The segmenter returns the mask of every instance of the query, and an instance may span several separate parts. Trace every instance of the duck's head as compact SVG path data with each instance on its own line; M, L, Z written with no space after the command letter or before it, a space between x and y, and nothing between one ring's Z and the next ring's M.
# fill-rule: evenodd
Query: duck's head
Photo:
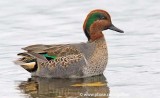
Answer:
M94 10L90 12L85 20L83 27L85 33L89 41L93 41L98 39L102 37L103 37L102 31L105 30L109 29L112 30L122 33L123 33L125 32L116 27L112 24L111 18L108 12L107 12L103 10Z

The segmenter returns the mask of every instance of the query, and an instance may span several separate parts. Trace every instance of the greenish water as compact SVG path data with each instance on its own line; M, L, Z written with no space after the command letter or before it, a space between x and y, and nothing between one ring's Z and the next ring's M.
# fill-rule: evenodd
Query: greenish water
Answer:
M79 1L71 0L60 0L56 1L46 0L0 0L0 70L0 98L26 98L30 97L37 98L35 97L44 98L54 98L56 96L70 96L70 98L82 98L78 94L104 93L108 96L104 96L104 98L127 98L153 98L151 97L158 98L160 97L160 61L160 27L160 16L159 9L160 1L156 0L141 0L137 1L129 0L92 0ZM16 65L12 62L17 58L16 54L23 50L20 49L28 45L41 43L42 44L75 43L87 41L82 29L83 22L87 14L92 10L97 8L107 10L111 14L112 18L113 24L125 31L125 34L121 34L108 30L103 32L107 41L109 53L109 62L103 76L99 76L85 79L73 80L51 79L31 78L29 73L19 66ZM96 87L84 86L75 87L71 86L75 84L92 83L96 83L98 82L101 86Z

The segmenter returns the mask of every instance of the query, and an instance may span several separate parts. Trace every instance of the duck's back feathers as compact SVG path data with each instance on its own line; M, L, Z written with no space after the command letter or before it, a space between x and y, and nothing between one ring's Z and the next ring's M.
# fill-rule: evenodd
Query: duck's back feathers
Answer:
M27 51L31 51L37 53L42 53L47 49L51 48L53 46L51 45L47 45L39 44L35 44L37 45L33 45L22 48L23 50Z
M84 55L89 54L87 53L91 54L90 52L92 51L93 47L89 47L92 46L88 43L82 43L78 44L68 44L52 45L45 45L41 44L33 45L23 48L21 48L27 52L20 53L17 55L22 56L22 58L18 60L26 63L32 62L37 60L37 59L42 61L44 62L48 61L53 60L60 57L66 57L70 55L71 56L83 54Z

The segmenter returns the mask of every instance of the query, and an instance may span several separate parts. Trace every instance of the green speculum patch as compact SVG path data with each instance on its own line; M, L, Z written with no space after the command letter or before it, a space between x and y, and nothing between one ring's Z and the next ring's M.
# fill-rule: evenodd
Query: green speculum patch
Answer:
M56 56L52 56L47 54L48 53L41 53L42 56L43 54L44 58L45 56L47 60L51 60L54 59L52 60L56 59Z

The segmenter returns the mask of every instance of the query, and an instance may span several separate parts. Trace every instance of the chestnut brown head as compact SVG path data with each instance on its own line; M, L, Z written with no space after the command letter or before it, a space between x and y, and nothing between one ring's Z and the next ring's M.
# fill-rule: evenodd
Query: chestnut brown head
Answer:
M83 27L85 33L88 39L88 40L92 40L93 41L102 37L103 37L102 31L105 30L109 29L112 30L122 33L123 33L125 32L121 30L113 25L111 19L110 15L108 14L109 13L103 10L94 10L90 12L85 20Z

